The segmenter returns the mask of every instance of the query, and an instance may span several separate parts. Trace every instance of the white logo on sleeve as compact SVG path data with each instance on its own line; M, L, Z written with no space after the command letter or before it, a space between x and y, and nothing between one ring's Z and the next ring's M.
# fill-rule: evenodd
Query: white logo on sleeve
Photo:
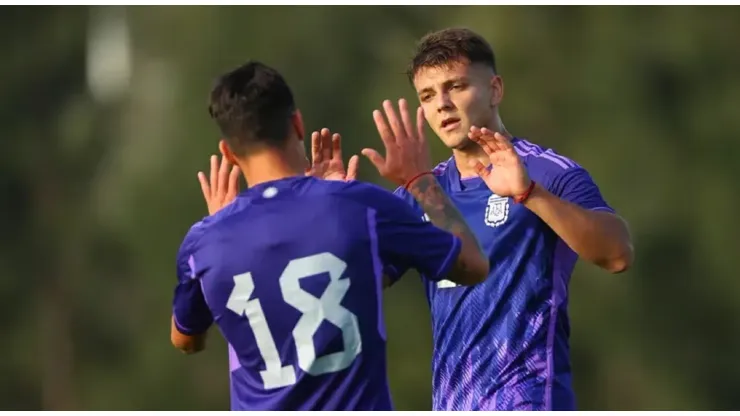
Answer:
M442 289L459 287L460 285L457 284L449 280L443 279L445 280L438 281L436 285L438 289Z
M509 211L509 199L506 197L502 197L492 193L488 200L484 220L486 225L490 227L497 227L503 224L507 220Z

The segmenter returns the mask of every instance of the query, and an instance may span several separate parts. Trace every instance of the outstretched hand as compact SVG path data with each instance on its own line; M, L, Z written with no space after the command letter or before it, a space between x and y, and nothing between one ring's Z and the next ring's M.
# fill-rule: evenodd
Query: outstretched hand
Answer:
M322 179L329 180L350 181L356 179L357 175L359 159L357 155L354 155L349 159L346 170L343 163L341 143L341 135L337 133L332 135L329 129L324 128L319 132L313 132L311 136L311 142L312 158L306 171L306 175L314 176Z
M398 185L403 185L421 173L430 171L431 167L430 151L424 133L424 115L421 106L416 111L416 123L412 122L406 99L400 99L398 103L400 118L389 99L382 102L386 118L378 109L373 112L373 118L385 148L385 157L375 150L368 148L362 150L362 154L367 157L377 169L381 176Z
M526 193L531 183L527 170L511 142L505 135L485 128L480 129L473 126L468 135L471 140L480 145L488 157L491 163L490 169L478 160L472 160L468 163L484 181L490 190L499 196L510 197L516 197Z
M210 159L210 182L203 172L198 172L198 177L206 204L208 209L209 215L213 215L234 200L239 191L239 182L238 182L240 170L236 165L232 166L225 157L222 157L219 168L218 157L213 154Z

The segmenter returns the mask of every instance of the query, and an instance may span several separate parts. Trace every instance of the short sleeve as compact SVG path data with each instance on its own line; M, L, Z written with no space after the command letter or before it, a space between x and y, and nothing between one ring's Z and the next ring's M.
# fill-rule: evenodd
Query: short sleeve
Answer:
M213 318L204 296L196 263L197 259L197 237L193 235L192 230L186 237L178 252L177 259L177 274L178 282L175 288L173 302L173 315L176 327L180 333L187 335L205 333L213 322Z
M557 174L550 176L543 185L551 192L555 195L565 200L590 210L600 210L610 212L615 212L603 198L599 189L587 171L581 167L577 167L558 171Z
M414 268L430 280L440 280L446 277L450 269L457 259L461 248L461 240L453 234L438 228L429 222L424 221L419 213L406 202L397 196L380 189L371 189L365 199L373 211L375 217L374 232L377 236L379 252L384 265L384 270L394 282L409 268Z
M397 281L407 272L409 268L399 265L389 263L384 265L384 274L390 279L391 283L395 283ZM420 210L417 203L403 187L399 187L392 193L417 211L418 215L426 220L426 218Z

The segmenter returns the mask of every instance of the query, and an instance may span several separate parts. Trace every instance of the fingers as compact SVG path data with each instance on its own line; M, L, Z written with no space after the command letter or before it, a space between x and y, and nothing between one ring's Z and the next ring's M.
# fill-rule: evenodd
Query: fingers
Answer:
M348 161L346 179L347 181L354 180L357 178L358 169L359 165L359 158L357 155L353 155Z
M476 127L471 127L471 131L469 132L468 137L474 142L481 146L481 147L490 158L498 149L493 141L492 137L482 135L480 130Z
M216 155L212 155L210 161L210 189L213 190L219 189L217 188L218 180L218 159Z
M502 134L498 132L494 132L486 128L481 129L482 134L488 136L492 136L496 142L498 146L504 150L513 150L513 146L509 138Z
M401 115L404 131L407 137L411 139L418 139L415 133L414 123L412 123L411 118L409 113L408 104L405 99L399 99L398 103L399 105L399 111Z
M340 162L343 160L342 157L341 138L341 134L335 133L331 138L332 155L332 159Z
M205 200L208 204L211 198L211 192L209 184L206 175L202 172L198 172L197 176L200 183L202 192Z
M386 148L395 143L395 137L393 132L386 121L385 118L379 110L373 110L373 119L375 123L377 129Z
M417 133L417 137L419 141L425 141L424 126L425 118L423 109L420 105L417 109L417 116L416 125Z
M314 164L321 162L321 141L319 132L314 131L311 135L311 162Z
M332 159L332 138L330 130L327 128L323 128L320 133L321 139L321 147L322 159L327 161Z
M415 130L410 116L408 106L408 102L404 99L399 99L398 103L400 115L399 117L390 100L384 100L382 106L385 113L385 118L379 110L373 111L373 119L384 143L391 143L406 139L415 140L419 140L423 139L423 120L419 120L419 113L423 117L423 112L419 109L417 112L417 122Z
M484 179L486 179L489 174L490 176L490 170L482 163L478 160L477 159L473 159L468 161L468 166L472 168L476 173L479 176Z
M238 192L239 185L238 181L240 172L239 166L234 165L231 170L229 175L228 182L227 197L231 198L235 197Z
M407 137L404 127L401 120L396 113L390 100L385 100L382 104L391 129L394 135L397 142Z
M227 192L228 180L230 163L228 161L225 157L222 157L220 166L218 174L218 181L217 185L214 189L222 195L225 195Z
M379 172L383 170L385 166L385 161L383 157L379 153L373 149L366 148L361 151L362 155L368 158L370 162L374 165Z
M474 126L470 128L469 137L470 138L478 143L478 139L485 141L491 149L505 151L513 151L514 149L509 139L504 135L498 132L495 132L487 128L478 128Z

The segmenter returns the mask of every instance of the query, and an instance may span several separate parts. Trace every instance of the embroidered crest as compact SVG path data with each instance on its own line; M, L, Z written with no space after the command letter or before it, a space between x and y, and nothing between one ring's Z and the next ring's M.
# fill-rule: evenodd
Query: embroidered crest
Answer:
M486 225L490 227L497 227L503 224L507 220L509 211L509 198L500 196L493 194L489 197L484 220Z

